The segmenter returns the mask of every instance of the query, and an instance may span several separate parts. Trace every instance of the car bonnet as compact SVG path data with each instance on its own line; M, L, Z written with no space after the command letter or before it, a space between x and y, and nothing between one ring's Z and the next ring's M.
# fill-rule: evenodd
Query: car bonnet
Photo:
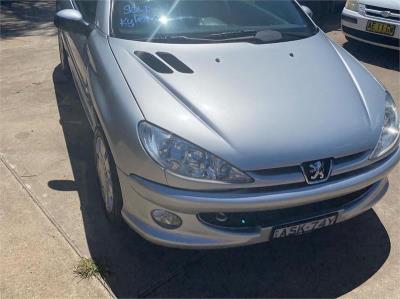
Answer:
M332 157L340 157L357 153L373 148L378 140L383 120L385 90L350 54L332 42L321 32L312 37L295 41L260 45L249 43L176 44L140 42L113 38L109 39L112 50L143 114L147 120L218 155L243 170L263 169L296 165L306 161ZM175 62L162 56L159 52L168 53ZM177 64L185 65L191 71L182 71ZM169 69L160 70L160 63Z

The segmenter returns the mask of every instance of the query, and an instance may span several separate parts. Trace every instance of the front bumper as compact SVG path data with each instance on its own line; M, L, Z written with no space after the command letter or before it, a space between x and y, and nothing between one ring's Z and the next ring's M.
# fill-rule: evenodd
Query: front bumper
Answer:
M273 210L300 206L343 196L370 186L368 190L363 195L337 211L339 216L337 222L341 222L354 217L368 210L383 197L388 187L387 173L396 165L400 158L400 150L399 148L377 166L347 178L318 185L308 186L293 189L269 191L240 190L242 191L208 192L182 190L160 185L132 175L127 175L119 171L119 177L124 200L122 215L126 222L143 237L154 243L170 247L189 248L221 248L253 244L269 240L273 227L261 227L253 231L228 230L214 227L203 223L198 219L198 214L206 212L247 212ZM152 210L161 208L172 212L182 218L182 226L174 230L165 229L157 225L153 220L150 213Z
M362 13L352 11L345 8L342 13L342 30L345 35L356 40L371 44L396 50L400 49L400 24L394 21L367 16L360 14ZM366 30L367 24L369 20L395 25L396 27L395 32L393 37L388 36L369 32Z

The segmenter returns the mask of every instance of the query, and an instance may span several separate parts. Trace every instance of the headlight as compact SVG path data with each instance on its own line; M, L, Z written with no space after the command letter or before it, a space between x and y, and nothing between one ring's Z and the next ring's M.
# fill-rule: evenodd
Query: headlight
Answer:
M352 11L358 12L359 10L359 0L347 0L346 5L345 4L346 9L348 9Z
M144 147L150 156L159 164L163 167L177 174L192 178L225 182L234 183L243 183L252 182L251 178L225 161L189 142L173 134L148 123L143 121L139 125L139 136Z
M395 146L399 139L400 129L399 116L396 107L395 103L391 95L388 92L386 96L385 110L384 123L380 137L380 138L370 158L375 159L380 157L389 151Z

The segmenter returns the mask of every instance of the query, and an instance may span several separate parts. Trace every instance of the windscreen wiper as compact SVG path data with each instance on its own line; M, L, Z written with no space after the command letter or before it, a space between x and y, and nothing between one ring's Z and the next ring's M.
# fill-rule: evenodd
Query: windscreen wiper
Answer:
M258 31L254 30L236 30L238 31L233 31L217 33L206 35L205 38L216 39L223 39L238 38L242 38L255 37Z
M227 38L216 38L200 37L193 37L182 35L159 35L152 38L139 38L135 40L154 42L167 43L171 42L172 43L215 43L235 41L244 40L253 40L255 39L255 35L250 35L237 37Z
M174 43L185 42L216 42L216 40L215 39L211 39L196 37L191 37L183 35L156 35L156 36L149 38L139 38L135 40L154 42L163 42L167 43L170 42Z
M283 35L302 38L308 37L318 32L318 28L312 33L306 32L302 32L274 30L262 30L258 31L254 30L246 30L226 32L211 34L204 37L206 38L217 39L221 41L247 40L251 39L258 40L262 42L270 42L280 40L283 38Z
M162 35L162 34L154 36L155 37L150 40L162 41L163 40L180 40L203 41L213 41L228 40L232 38L250 38L255 37L258 32L259 31L253 30L236 30L238 31L233 31L217 33L201 36L196 36L174 35Z
M218 33L210 34L205 36L193 37L182 35L156 35L151 38L142 38L136 40L159 42L179 42L194 43L192 42L205 43L228 42L241 41L265 43L277 41L282 39L282 35L279 31L269 30L263 30L259 31L253 30L242 30L240 31L235 31Z
M252 42L265 43L277 41L282 39L282 35L279 31L271 30L262 30L258 31L254 30L244 30L240 31L236 31L213 34L206 36L207 38L211 38L215 39L219 41L227 41L225 42L234 41L247 41Z

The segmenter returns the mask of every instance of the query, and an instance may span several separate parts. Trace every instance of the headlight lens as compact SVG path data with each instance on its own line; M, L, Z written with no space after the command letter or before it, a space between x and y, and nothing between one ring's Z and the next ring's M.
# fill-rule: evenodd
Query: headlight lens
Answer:
M388 92L386 96L385 110L384 123L380 137L380 138L370 158L373 159L379 158L393 148L399 139L400 129L399 117L395 103L391 95Z
M345 7L350 10L357 12L359 11L359 1L357 0L347 0Z
M192 178L233 183L243 183L252 182L251 178L225 161L189 142L173 134L148 123L143 121L139 126L139 135L143 145L146 150L153 159L163 167L177 174Z

